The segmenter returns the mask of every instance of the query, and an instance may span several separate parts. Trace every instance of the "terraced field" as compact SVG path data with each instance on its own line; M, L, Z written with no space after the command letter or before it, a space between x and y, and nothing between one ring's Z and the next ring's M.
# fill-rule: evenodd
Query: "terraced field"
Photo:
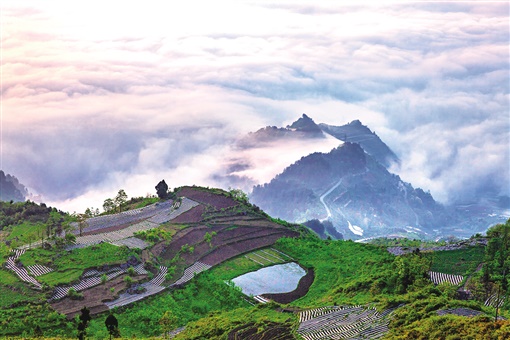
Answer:
M102 270L104 263L96 263L97 267L84 271L78 280L69 278L70 284L56 286L49 300L56 310L71 317L79 310L78 306L86 303L91 305L93 313L98 312L132 303L164 290L168 265L175 265L174 279L166 282L175 287L183 285L197 274L233 257L272 245L278 238L298 236L297 232L269 220L245 207L238 208L241 204L223 192L218 193L194 187L184 187L179 192L180 197L177 204L171 200L157 203L141 208L110 215L94 217L86 220L87 227L82 229L81 236L77 236L75 244L66 247L67 251L94 246L105 242L119 247L144 250L146 259L150 258L151 252L156 262L161 261L159 270L153 271L154 279L144 282L149 274L144 268L143 262L134 267L137 276L135 281L141 281L136 294L125 292L128 286L122 281L126 275L127 267L110 266ZM22 247L7 259L6 267L35 288L40 290L42 286L38 280L49 280L48 275L58 275L50 263L36 263L26 267L19 263L19 258L29 247ZM179 225L184 220L189 220L190 225L184 228L180 227L170 241L163 241L150 248L150 243L135 237L135 233L173 224ZM274 250L264 249L247 255L250 260L263 266L289 261L284 255ZM84 295L84 301L75 301L68 296L71 289ZM81 234L75 222L73 234ZM68 275L79 275L81 271L77 269ZM32 243L31 248L41 245ZM267 301L261 297L260 301Z
M464 279L465 278L461 275L455 275L442 273L434 272L430 271L429 274L430 280L436 285L447 282L453 285L457 285L461 284Z
M388 330L389 321L389 316L394 309L388 309L380 313L373 308L362 306L332 306L299 312L300 325L297 332L306 340L331 339L377 339L383 336Z

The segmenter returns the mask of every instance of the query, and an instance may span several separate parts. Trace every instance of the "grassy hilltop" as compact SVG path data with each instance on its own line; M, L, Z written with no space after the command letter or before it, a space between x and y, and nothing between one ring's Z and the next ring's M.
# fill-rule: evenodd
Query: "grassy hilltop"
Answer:
M107 204L109 212L98 215L89 209L88 216L70 215L53 208L29 202L0 202L0 250L3 264L0 272L0 337L77 338L80 310L86 305L92 317L86 328L87 338L108 339L105 318L112 313L117 318L119 335L126 338L159 338L174 330L176 339L319 339L333 337L342 338L433 339L510 338L510 323L504 319L495 320L495 316L510 317L507 299L510 234L510 222L490 228L487 237L479 237L453 244L402 240L376 239L370 244L341 241L322 240L306 227L271 218L257 207L249 203L242 192L196 187L182 187L170 192L163 200L153 197L120 200L118 206ZM242 274L286 262L297 262L307 272L294 292L283 294L264 294L259 297L246 296L229 281Z

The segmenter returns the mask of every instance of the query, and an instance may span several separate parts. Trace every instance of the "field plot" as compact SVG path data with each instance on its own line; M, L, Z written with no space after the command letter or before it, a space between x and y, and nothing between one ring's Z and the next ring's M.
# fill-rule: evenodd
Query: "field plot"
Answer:
M304 311L299 314L300 322L298 333L306 340L329 339L349 339L353 338L360 339L376 339L382 337L388 330L389 319L388 316L394 309L388 309L381 313L377 312L374 308L369 308L361 306L348 306L336 307L324 307L312 310Z
M111 228L130 225L142 221L171 209L172 205L172 201L168 201L164 202L160 202L141 208L127 211L115 214L100 216L87 219L87 227L82 230L82 233L88 234L104 232ZM74 232L77 236L79 232L77 223L72 224L75 228Z
M216 193L206 189L195 187L184 187L179 190L178 195L186 197L197 202L212 206L213 207L218 210L233 207L240 204L230 197L228 197L224 191Z
M455 275L436 272L435 272L430 271L429 274L430 280L436 285L447 282L453 285L459 285L464 279L464 277L460 275Z

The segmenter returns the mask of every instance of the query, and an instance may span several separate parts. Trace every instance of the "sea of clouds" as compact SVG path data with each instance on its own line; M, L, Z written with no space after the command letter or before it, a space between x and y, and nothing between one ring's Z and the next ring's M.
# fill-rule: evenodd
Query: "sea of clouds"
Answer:
M430 192L441 202L468 202L487 195L495 196L510 193L509 118L509 3L416 3L386 2L349 5L306 1L221 1L152 2L84 1L5 1L1 9L1 168L14 176L49 203L70 211L80 211L90 206L98 207L122 187L131 197L155 193L154 187L163 177L171 187L189 184L228 187L240 184L228 181L227 170L233 161L246 165L241 174L251 180L242 185L267 182L286 166L313 151L328 151L339 143L328 138L313 144L282 144L263 149L241 150L235 144L236 139L265 126L285 126L305 113L317 122L340 126L357 118L379 135L402 160L401 166L391 169L403 179Z

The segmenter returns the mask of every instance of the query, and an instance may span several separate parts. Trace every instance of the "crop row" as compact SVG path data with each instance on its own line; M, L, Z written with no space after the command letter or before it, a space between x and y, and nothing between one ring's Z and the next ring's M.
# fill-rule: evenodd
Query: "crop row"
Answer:
M77 237L74 245L68 246L67 250L84 247L104 242L110 243L122 240L133 236L135 232L148 230L156 228L157 224L150 222L145 221L143 222L139 222L121 230L115 231L94 235L89 235L85 236Z
M163 291L165 287L161 285L165 278L168 268L160 265L160 269L158 275L148 282L144 283L140 285L144 290L144 292L137 294L122 293L116 300L104 303L111 309L127 305Z
M127 211L115 214L94 217L86 220L88 226L81 231L83 232L96 232L106 228L135 223L138 221L147 219L171 208L172 203L170 200L165 202L160 202L141 208ZM74 223L75 230L74 233L79 234L78 224Z
M369 338L376 339L383 336L388 330L389 321L385 318L393 310L388 310L382 313L378 313L374 308L365 308L358 305L353 307L325 307L313 310L301 312L300 317L301 323L297 331L305 340L328 339Z
M436 285L446 282L448 282L452 284L453 285L459 285L464 279L465 278L461 275L455 275L436 272L429 271L431 272L428 273L431 281Z
M60 286L56 287L52 296L48 301L52 301L60 299L66 296L71 288L72 288L78 292L101 284L101 276L106 274L107 280L111 280L116 277L126 272L126 270L119 267L115 267L105 272L101 271L94 270L90 270L84 273L83 278L81 281L75 284L67 286ZM138 265L133 267L133 268L137 274L147 274L147 271L143 268L143 264L138 264Z
M491 306L495 308L498 307L502 307L506 298L506 296L499 296L498 298L498 294L494 294L490 296L489 297L485 302L485 306Z
M6 268L13 271L22 281L30 283L34 285L37 289L41 289L42 285L32 276L31 276L26 268L21 265L19 267L16 260L25 253L26 249L15 249L13 256L9 256L5 264Z
M208 265L197 261L191 266L185 269L183 276L176 281L172 286L176 285L180 285L185 283L189 281L197 274L210 268L212 267Z
M183 197L180 206L176 209L166 210L159 213L151 217L148 221L159 224L165 223L175 218L181 214L200 204L196 202L185 197Z
M51 272L55 270L54 269L41 265L39 265L35 264L37 265L27 266L27 268L31 275L35 277L43 275Z

